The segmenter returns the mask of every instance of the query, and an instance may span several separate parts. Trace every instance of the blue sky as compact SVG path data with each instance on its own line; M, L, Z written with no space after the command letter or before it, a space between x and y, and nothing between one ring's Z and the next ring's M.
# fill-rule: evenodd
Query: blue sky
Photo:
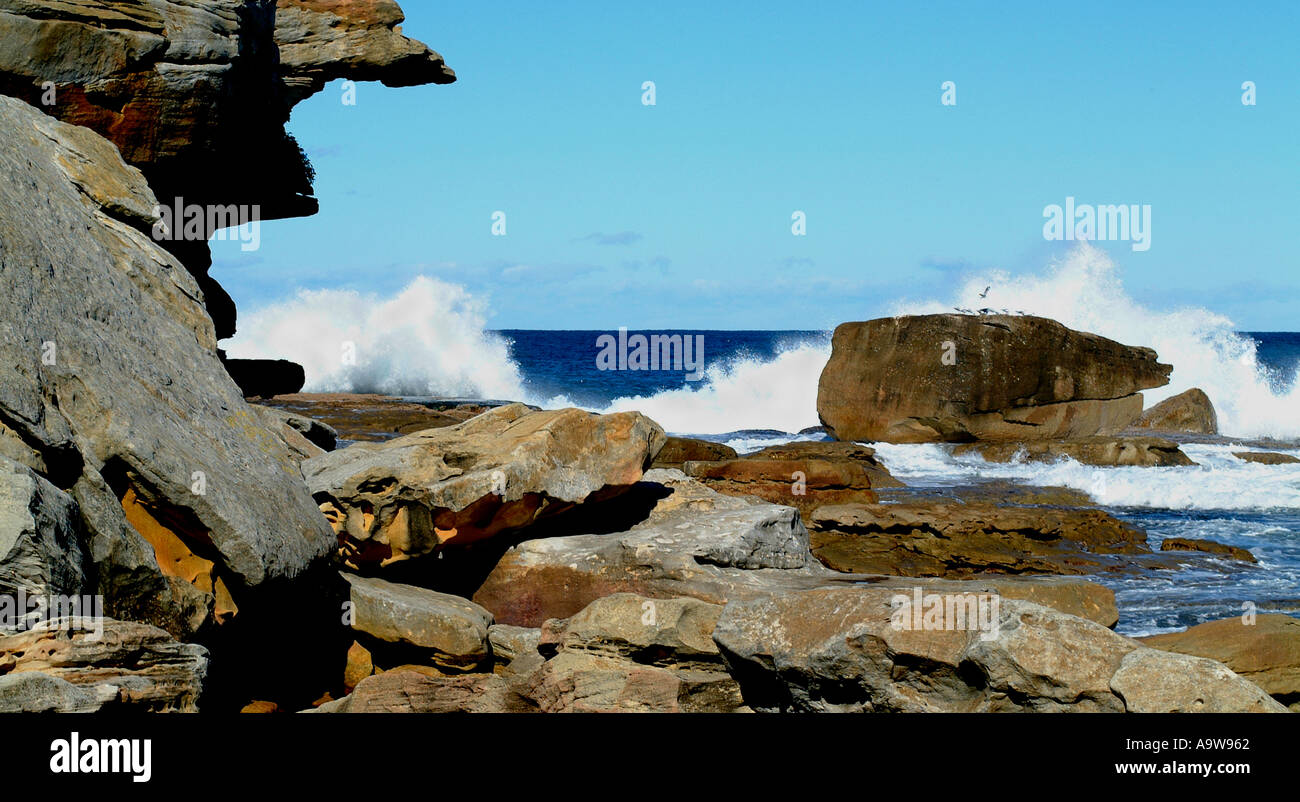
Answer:
M453 85L396 89L360 83L355 106L345 106L338 82L296 108L290 127L314 160L321 212L312 218L263 224L261 250L243 255L235 243L214 243L214 273L246 311L309 288L348 288L390 296L420 273L462 285L489 301L493 328L819 328L884 314L897 298L948 297L967 270L1037 271L1069 244L1043 240L1043 208L1073 195L1079 203L1151 204L1151 248L1135 253L1126 242L1107 244L1132 295L1153 306L1205 305L1248 330L1299 330L1300 266L1294 240L1300 208L1300 61L1294 55L1300 3L997 3L708 3L510 2L453 4L407 0L404 32L438 50L459 75ZM791 235L791 213L807 214L807 236ZM957 105L941 105L942 82L956 82ZM642 106L642 82L655 81L657 105ZM506 212L507 236L493 237L491 215ZM1257 85L1257 106L1243 106L1241 83Z

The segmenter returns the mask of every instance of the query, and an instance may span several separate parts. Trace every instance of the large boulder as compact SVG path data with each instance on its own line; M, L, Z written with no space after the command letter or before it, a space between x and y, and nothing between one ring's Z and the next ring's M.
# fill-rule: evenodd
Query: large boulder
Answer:
M759 711L1040 712L1283 712L1287 711L1258 687L1215 661L1160 652L1117 634L1100 625L1032 603L996 597L922 599L920 607L894 590L874 588L816 590L775 595L726 605L713 635L749 706Z
M855 504L821 507L811 518L813 552L825 565L840 571L920 576L969 577L983 572L1013 574L1083 574L1114 570L1126 565L1125 557L1150 554L1145 534L1101 510L1040 507L1006 507L985 503L953 503L935 500L888 504Z
M1139 639L1146 645L1158 649L1220 661L1238 674L1256 684L1280 702L1291 706L1292 710L1300 710L1300 620L1287 615L1271 614L1249 618L1237 617L1199 624L1184 631L1151 636Z
M460 546L515 531L589 500L616 494L638 482L665 439L661 427L637 412L597 415L574 409L535 412L520 403L496 408L456 426L423 431L383 443L361 443L303 462L308 484L338 536L343 559L351 566L384 566L435 552L445 546Z
M1156 437L1110 437L1097 436L1070 440L1012 441L983 441L956 445L953 452L957 456L974 452L989 462L1006 463L1021 460L1031 462L1053 462L1068 458L1085 465L1112 467L1120 466L1155 467L1188 466L1196 464L1173 441Z
M1174 433L1189 433L1215 435L1219 433L1217 414L1213 405L1206 393L1198 388L1193 388L1166 399L1146 410L1133 425L1136 428L1149 429Z
M1152 349L1124 345L1097 335L1074 331L1052 320L1029 316L947 314L888 318L842 324L834 331L831 356L819 381L817 407L822 422L836 439L899 442L1060 439L1116 434L1134 421L1142 411L1141 390L1166 385L1172 367L1159 363Z
M178 643L162 630L141 623L102 619L96 621L103 631L82 629L85 619L63 618L31 631L0 635L0 712L84 712L127 708L148 712L195 712L207 669L207 651L200 645Z
M0 386L0 430L26 447L26 464L77 501L97 579L111 615L153 622L179 634L193 630L212 601L232 612L242 589L296 576L330 549L334 536L308 493L294 455L276 429L246 404L217 357L216 336L194 277L147 235L155 220L155 199L139 171L125 165L112 144L88 129L59 122L16 100L0 96L0 293L22 312L0 318L0 361L9 371ZM32 202L32 187L40 187L40 202Z
M437 676L410 670L398 669L370 676L362 680L350 694L340 699L327 702L308 712L323 713L474 713L533 712L537 708L521 699L506 679L493 674L472 674L457 676Z

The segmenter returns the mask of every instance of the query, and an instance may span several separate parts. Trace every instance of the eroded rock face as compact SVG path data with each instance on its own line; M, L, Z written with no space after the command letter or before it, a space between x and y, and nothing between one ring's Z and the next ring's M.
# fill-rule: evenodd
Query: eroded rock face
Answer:
M1300 706L1300 620L1286 615L1260 615L1248 621L1238 617L1200 624L1184 631L1153 636L1140 639L1145 645L1158 649L1220 661L1238 674L1256 684L1280 702L1291 706L1294 711Z
M1100 510L1077 510L1040 507L1006 507L976 502L917 501L897 504L858 504L822 507L811 518L813 553L826 565L840 571L922 576L966 577L982 572L1013 574L1086 574L1123 567L1125 560L1107 556L1149 555L1145 534Z
M575 409L533 412L520 403L491 410L456 426L423 431L381 444L362 443L303 462L310 488L338 535L344 560L351 565L387 565L434 552L443 547L469 544L523 528L595 497L617 493L637 482L665 439L661 428L639 413L596 415Z
M1209 397L1200 388L1193 388L1166 399L1144 411L1138 420L1134 422L1133 427L1169 432L1178 432L1215 435L1219 433L1217 414Z
M976 453L989 462L1005 463L1020 460L1032 462L1050 462L1068 458L1085 465L1157 467L1186 466L1195 464L1174 441L1155 437L1103 437L1099 436L1072 440L1053 440L1020 442L1006 441L960 444L954 448L954 455Z
M68 627L69 619L62 619L47 628L0 636L0 712L89 712L130 707L147 712L195 712L207 668L207 651L200 645L178 643L160 629L135 622L104 620L100 635Z
M1158 363L1153 350L1123 345L1100 336L1074 331L1052 320L1026 316L977 316L948 314L891 318L841 324L834 333L830 358L818 385L818 413L835 439L899 442L1060 439L1116 434L1137 418L1142 409L1141 390L1166 384L1172 367Z
M153 223L154 198L140 173L124 164L111 144L88 129L61 123L16 100L0 96L0 293L23 310L1 320L0 361L9 367L0 388L0 423L30 454L29 466L77 501L88 542L84 543L110 614L155 623L177 634L192 632L216 593L175 580L150 552L165 548L128 524L123 505L143 507L186 550L211 563L228 590L294 576L329 551L334 537L306 490L296 460L280 435L246 404L217 359L215 333L193 276L145 234ZM32 187L40 187L40 203L31 202Z
M999 599L995 629L959 629L895 628L909 619L895 616L895 593L885 589L857 588L790 593L728 604L713 635L749 706L761 711L1040 712L1285 712L1284 708L1257 687L1215 661L1160 653L1098 625L1033 603Z

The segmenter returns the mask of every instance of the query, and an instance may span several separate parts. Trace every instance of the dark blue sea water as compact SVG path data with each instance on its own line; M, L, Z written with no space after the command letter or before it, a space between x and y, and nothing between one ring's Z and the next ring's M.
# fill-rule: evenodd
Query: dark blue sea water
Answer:
M602 335L618 336L618 331L586 331L499 330L499 334L509 339L511 356L522 370L526 388L533 397L544 398L563 396L584 407L601 408L618 397L643 397L674 389L699 387L701 383L688 381L686 370L600 370L596 359L603 349L596 344ZM769 361L783 350L800 344L829 342L829 332L811 331L793 331L629 330L627 336L674 335L702 337L705 365L712 366L731 364L738 360Z
M685 371L668 370L646 371L597 369L597 357L601 350L596 343L602 335L618 335L617 331L580 330L568 331L534 330L499 330L499 334L509 339L511 355L523 373L526 388L533 397L544 398L563 396L582 406L599 408L620 397L644 397L674 389L698 389L700 384L687 381ZM790 331L632 330L627 335L703 335L706 364L714 368L742 361L768 361L784 350L806 343L829 344L830 331ZM1252 332L1246 334L1257 343L1259 359L1270 370L1270 380L1278 390L1292 384L1300 367L1300 332Z

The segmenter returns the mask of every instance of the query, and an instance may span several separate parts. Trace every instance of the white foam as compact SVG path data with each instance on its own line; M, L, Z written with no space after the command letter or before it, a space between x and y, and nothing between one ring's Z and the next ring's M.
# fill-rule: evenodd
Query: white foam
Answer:
M1205 391L1216 408L1221 431L1234 436L1292 438L1300 435L1300 384L1287 375L1290 386L1282 392L1273 391L1270 372L1259 361L1254 340L1235 333L1236 327L1228 318L1202 308L1152 309L1138 303L1126 293L1116 265L1102 250L1081 242L1063 259L1039 275L1010 276L999 271L970 276L951 299L896 303L891 314L916 314L951 312L953 308L1011 310L1052 318L1076 330L1093 332L1126 344L1155 348L1162 362L1174 365L1169 385L1143 392L1148 405L1196 386ZM988 287L987 297L978 297Z
M704 379L695 386L661 392L651 396L618 398L611 402L606 411L637 410L649 416L669 431L702 434L726 433L747 429L775 429L788 432L796 432L819 424L816 408L817 382L829 356L829 338L823 341L788 345L769 360L741 356L719 364L707 364Z
M950 446L934 444L909 445L874 443L877 454L893 475L908 484L954 484L978 478L1015 480L1039 486L1064 486L1087 493L1096 503L1106 506L1169 509L1270 511L1300 509L1300 464L1264 465L1247 462L1232 456L1232 452L1243 450L1241 446L1185 444L1182 449L1198 465L1171 467L1099 467L1084 465L1067 458L1053 463L988 463L975 454L952 457ZM1293 455L1300 456L1300 451L1287 451Z
M240 316L238 334L224 346L231 358L285 358L303 365L306 375L305 390L509 399L524 399L522 376L510 357L506 340L486 330L486 304L461 287L421 275L390 299L346 290L299 291L294 298ZM347 364L343 358L348 342L355 348L355 364Z

